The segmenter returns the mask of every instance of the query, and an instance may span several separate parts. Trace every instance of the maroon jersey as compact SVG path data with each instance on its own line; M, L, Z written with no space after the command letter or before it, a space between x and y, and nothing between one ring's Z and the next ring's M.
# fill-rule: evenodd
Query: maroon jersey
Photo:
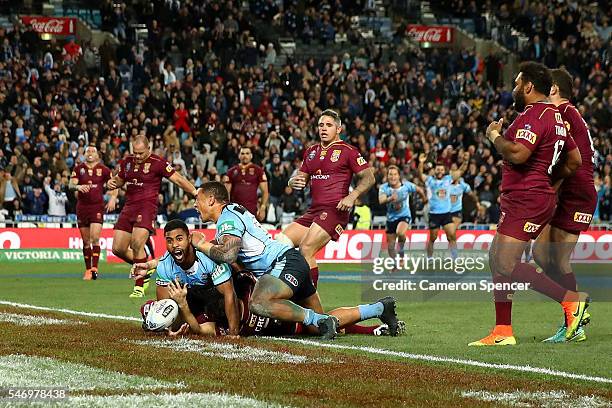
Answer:
M561 188L566 189L575 187L586 188L593 188L594 184L593 174L594 156L594 148L592 139L587 125L577 109L570 102L566 102L558 106L559 111L560 111L566 127L577 146L580 152L582 160L582 164L573 175L564 180Z
M157 209L158 201L158 196L162 180L164 177L168 178L176 172L171 164L157 155L152 154L142 163L138 164L134 156L130 155L120 161L118 167L119 169L118 176L125 181L126 193L126 198L125 207L149 205L154 205Z
M111 177L111 170L100 162L98 162L93 168L88 167L86 163L82 163L75 166L71 174L71 178L75 178L78 180L77 184L82 185L90 185L90 190L86 193L78 192L77 197L79 204L86 205L92 205L96 204L100 205L104 203L104 185Z
M228 170L227 175L231 184L231 201L243 206L253 214L257 214L257 191L258 187L261 182L267 181L265 173L262 167L256 165L251 163L245 166L239 164L232 167Z
M546 102L538 102L527 106L523 112L514 120L503 136L507 140L522 144L533 153L524 164L513 164L504 160L502 172L502 181L501 188L504 193L533 190L553 194L550 177L553 167L558 160L563 150L573 150L576 146L571 137L567 135L567 131L560 113L554 105Z
M312 202L312 207L321 206L336 206L341 199L348 195L350 185L353 175L367 169L369 165L356 148L342 141L336 141L324 148L320 143L312 146L305 151L300 171L304 172L310 175Z

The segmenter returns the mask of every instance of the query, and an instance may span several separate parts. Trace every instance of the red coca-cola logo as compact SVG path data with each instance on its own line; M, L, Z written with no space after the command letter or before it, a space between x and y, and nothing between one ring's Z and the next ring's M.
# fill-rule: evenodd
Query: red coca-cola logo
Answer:
M408 32L411 37L414 41L421 42L450 42L450 27L438 27L416 26L409 26Z
M38 21L37 19L33 19L29 21L33 27L35 31L39 32L54 33L59 33L63 32L64 28L64 22L60 20L56 19L51 19L47 21Z

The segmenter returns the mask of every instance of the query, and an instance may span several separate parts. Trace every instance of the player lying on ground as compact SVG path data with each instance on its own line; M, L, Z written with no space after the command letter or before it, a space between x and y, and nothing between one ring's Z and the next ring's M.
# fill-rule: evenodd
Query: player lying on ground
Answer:
M270 327L266 335L283 334L295 334L297 325L293 323L288 324L255 315L250 311L251 297L255 284L254 278L247 279L244 274L240 275L239 283L240 302L236 302L236 296L229 266L225 263L217 264L203 253L197 250L191 245L192 239L186 224L179 220L171 220L164 229L167 252L160 260L153 260L133 265L131 274L133 278L138 278L152 269L157 269L157 299L173 298L179 305L181 316L195 334L216 334L213 323L218 322L224 333L246 335L259 334L257 328ZM378 317L385 321L394 321L395 317L394 307L395 301L391 298L386 298L371 305L362 305L358 307L336 309L333 314L341 326L370 318ZM197 240L201 240L201 234L198 234Z

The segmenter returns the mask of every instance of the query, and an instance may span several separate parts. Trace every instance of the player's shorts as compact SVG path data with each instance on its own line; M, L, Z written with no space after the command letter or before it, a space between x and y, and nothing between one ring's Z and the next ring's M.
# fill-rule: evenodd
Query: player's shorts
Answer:
M537 238L543 229L552 219L555 209L557 197L555 193L548 193L529 191L521 192L502 193L501 200L501 214L497 229L502 234L524 241Z
M329 234L332 240L337 241L349 222L350 215L350 211L341 211L333 207L312 207L302 216L296 220L297 223L306 227L310 227L312 223L316 223L318 225Z
M406 222L409 226L411 223L411 218L409 217L401 217L393 221L387 221L386 226L386 233L391 234L395 234L397 230L398 225L402 222Z
M122 210L116 223L114 229L125 231L131 233L134 227L145 228L152 234L155 230L155 222L157 214L157 205L143 204L139 206L125 206Z
M452 223L451 212L446 212L448 213L436 214L430 213L429 216L429 224L428 222L429 229L434 229L443 227L448 224Z
M310 273L310 267L305 259L298 249L293 248L288 250L278 257L272 266L270 274L284 282L293 292L293 296L291 300L297 301L305 299L316 293L316 289L313 283Z
M450 215L451 215L451 219L456 218L462 219L462 210L458 210L460 211L451 212Z
M76 210L78 226L79 228L88 227L93 223L103 224L103 217L105 210L104 203L100 204L80 204L77 202Z
M550 223L553 226L561 229L573 234L578 235L583 231L588 230L593 217L597 204L597 193L594 186L581 186L565 187L562 185L558 198L557 207Z

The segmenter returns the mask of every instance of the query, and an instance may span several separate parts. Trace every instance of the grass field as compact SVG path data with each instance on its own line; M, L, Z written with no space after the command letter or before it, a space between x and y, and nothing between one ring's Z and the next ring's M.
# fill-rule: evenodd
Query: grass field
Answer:
M127 400L146 406L265 406L272 404L295 406L499 406L612 407L612 302L601 302L591 305L592 324L587 327L588 340L584 343L552 345L541 344L540 340L554 333L561 318L560 307L552 302L535 301L526 296L515 296L514 327L519 344L513 347L467 348L467 343L486 335L494 320L493 304L488 302L413 302L404 300L398 303L398 316L407 322L407 334L398 338L344 335L329 343L321 343L316 338L284 339L243 339L236 341L184 339L178 342L143 334L138 321L120 317L139 318L139 307L143 300L132 300L127 296L131 289L127 266L116 264L102 265L102 279L91 282L82 281L79 263L1 264L0 329L0 387L67 386L72 397L63 403L70 406L125 406ZM325 308L363 303L360 284L334 279L346 269L337 265L324 265L320 291ZM56 309L109 314L118 318L106 318L63 312ZM43 325L31 326L33 315L54 319ZM33 309L24 305L43 306L49 310Z

